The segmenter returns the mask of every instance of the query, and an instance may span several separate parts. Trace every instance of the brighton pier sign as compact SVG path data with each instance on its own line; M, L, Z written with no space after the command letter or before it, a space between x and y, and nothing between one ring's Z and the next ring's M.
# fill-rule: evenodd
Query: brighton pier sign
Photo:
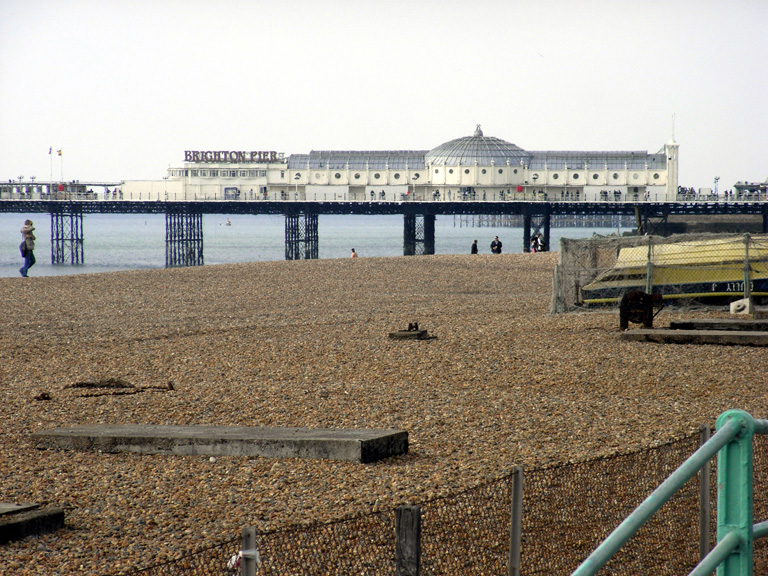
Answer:
M252 151L248 152L242 151L185 151L184 156L185 162L218 162L241 163L259 163L284 162L284 153L273 151Z

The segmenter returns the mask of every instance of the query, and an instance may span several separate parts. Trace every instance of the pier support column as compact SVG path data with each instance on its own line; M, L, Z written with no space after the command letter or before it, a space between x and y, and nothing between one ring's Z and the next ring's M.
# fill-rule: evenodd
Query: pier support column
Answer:
M166 268L204 265L203 246L203 230L202 223L203 217L201 213L174 212L166 212Z
M434 214L415 215L413 214L404 214L404 255L431 255L435 253L435 222L436 218Z
M319 255L318 214L301 211L287 210L285 216L285 260L311 259L318 259Z
M548 206L545 213L540 215L536 214L524 214L523 219L523 252L531 252L531 241L534 236L541 233L547 251L551 250L550 241L551 215Z
M51 264L63 264L68 261L72 264L80 264L84 263L82 207L71 204L64 204L56 207L56 210L51 212Z

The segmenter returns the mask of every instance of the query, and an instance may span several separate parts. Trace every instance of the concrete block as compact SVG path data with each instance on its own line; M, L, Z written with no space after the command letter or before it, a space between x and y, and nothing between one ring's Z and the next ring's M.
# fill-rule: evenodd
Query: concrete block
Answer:
M753 314L753 307L751 298L744 298L730 303L730 314Z
M55 507L42 508L34 504L26 505L0 504L0 544L22 539L28 536L51 532L63 528L65 518L63 509Z
M388 457L408 453L408 433L404 430L372 429L328 429L208 426L110 425L92 425L61 428L33 433L33 443L40 449L99 450L106 452L126 452L187 455L236 456L257 456L277 458L309 458L342 460L364 463L374 462Z

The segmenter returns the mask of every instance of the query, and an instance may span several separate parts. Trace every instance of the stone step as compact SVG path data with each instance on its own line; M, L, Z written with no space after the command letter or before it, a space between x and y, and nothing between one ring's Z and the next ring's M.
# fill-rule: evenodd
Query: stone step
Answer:
M637 341L662 343L695 344L734 345L763 347L768 346L768 332L758 331L730 330L693 330L671 329L638 329L625 331L620 334L620 339L627 341Z
M304 458L341 460L365 463L374 462L388 457L408 453L408 433L404 430L370 429L322 429L266 427L126 425L91 425L54 429L33 433L33 441L37 447L43 449L98 450L106 452L121 452L224 456L257 456L277 458Z
M28 536L51 532L64 527L64 513L63 509L55 507L40 508L38 504L22 504L0 503L0 544L22 539Z
M695 320L675 321L670 321L669 329L682 330L731 330L754 331L768 331L768 320L754 319L693 319Z

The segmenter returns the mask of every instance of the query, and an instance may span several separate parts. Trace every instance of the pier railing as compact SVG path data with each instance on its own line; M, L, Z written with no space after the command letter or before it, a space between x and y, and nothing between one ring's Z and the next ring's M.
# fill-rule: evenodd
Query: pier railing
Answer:
M74 190L47 193L41 190L19 191L0 188L0 200L27 201L34 200L72 202L148 201L221 202L255 203L264 202L315 202L319 203L340 202L377 203L400 202L452 203L459 202L501 202L616 203L647 204L662 203L716 204L768 202L768 192L737 192L726 194L702 194L686 192L678 193L672 200L664 194L655 193L643 194L605 190L586 194L563 191L551 192L529 192L457 194L448 195L391 193L384 197L377 196L370 198L345 192L327 192L308 196L300 192L274 191L262 194L243 193L236 195L223 193L203 194L197 193L181 198L176 195L158 191L142 193L124 193L116 188L110 191Z

